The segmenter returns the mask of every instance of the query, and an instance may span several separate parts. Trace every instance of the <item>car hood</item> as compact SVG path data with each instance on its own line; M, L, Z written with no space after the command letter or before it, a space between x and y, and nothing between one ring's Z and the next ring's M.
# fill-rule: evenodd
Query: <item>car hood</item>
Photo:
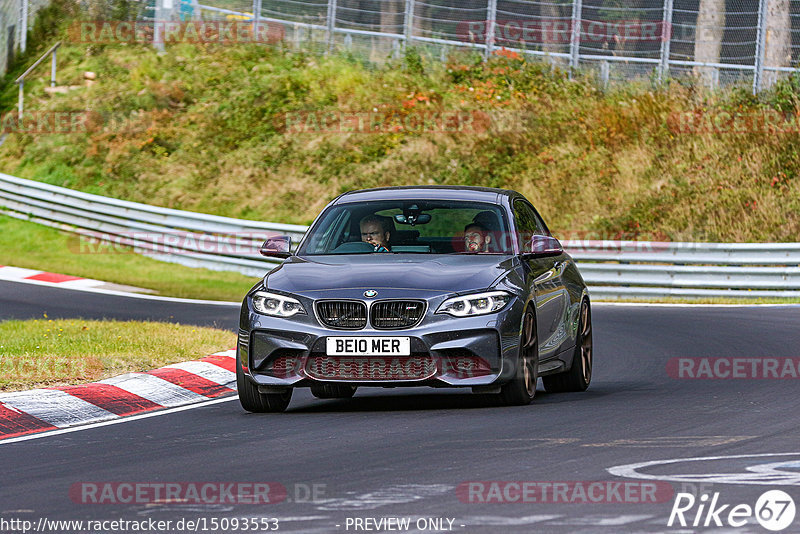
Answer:
M429 294L442 294L485 289L514 266L514 257L502 255L440 255L430 256L414 255L371 254L367 255L354 255L303 257L292 257L267 275L265 282L266 288L317 298L338 293L342 290L364 290L368 289L411 290Z

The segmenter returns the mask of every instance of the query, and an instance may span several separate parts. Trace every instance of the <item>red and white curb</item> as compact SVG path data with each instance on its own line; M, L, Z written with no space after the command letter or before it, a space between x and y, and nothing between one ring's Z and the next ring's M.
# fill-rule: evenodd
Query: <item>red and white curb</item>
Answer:
M40 432L105 421L145 412L191 404L231 394L236 391L235 350L226 350L198 360L178 363L142 373L130 373L87 384L38 389L0 394L0 440Z
M61 274L29 269L7 266L0 266L0 280L13 281L39 282L49 284L56 284L61 287L80 288L88 288L99 287L110 284L102 281Z

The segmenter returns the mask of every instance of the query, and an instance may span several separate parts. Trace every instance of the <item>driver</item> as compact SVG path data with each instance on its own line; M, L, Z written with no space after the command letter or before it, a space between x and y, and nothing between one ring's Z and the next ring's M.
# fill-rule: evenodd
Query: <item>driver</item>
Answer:
M484 226L473 221L464 228L464 237L465 251L471 253L487 252L492 239L488 229Z
M391 235L391 227L388 219L374 214L364 217L360 222L360 226L361 240L374 246L374 252L390 252L390 247L389 243Z

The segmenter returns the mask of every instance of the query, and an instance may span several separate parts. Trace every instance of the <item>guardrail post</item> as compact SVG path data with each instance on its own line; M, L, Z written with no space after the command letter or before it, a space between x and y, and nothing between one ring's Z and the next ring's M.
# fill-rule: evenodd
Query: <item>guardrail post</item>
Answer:
M756 94L761 90L763 74L763 67L765 56L766 32L766 20L767 0L759 0L759 4L756 45L755 54L754 75L752 93Z
M488 0L487 11L486 31L485 38L485 46L484 57L488 58L491 54L494 47L495 37L496 20L497 0Z
M570 66L572 71L578 68L579 64L579 56L580 36L582 16L582 0L573 0L571 23L570 58Z
M608 61L602 61L600 67L601 81L604 89L608 87L610 75L610 66Z
M411 41L413 37L414 12L415 8L415 0L406 0L406 8L404 18L404 47L408 46Z
M658 81L660 82L668 75L670 54L670 48L672 32L673 0L664 0L661 34L661 38L660 63L658 71Z
M333 49L334 42L335 22L337 7L337 0L328 0L327 25L327 36L326 34L328 50L329 51Z

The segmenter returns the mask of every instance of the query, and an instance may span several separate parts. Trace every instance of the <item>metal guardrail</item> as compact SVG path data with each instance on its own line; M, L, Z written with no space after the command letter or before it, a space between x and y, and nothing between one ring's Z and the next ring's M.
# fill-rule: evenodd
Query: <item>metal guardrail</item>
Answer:
M75 233L78 237L73 244L76 253L90 253L105 245L108 252L114 252L114 247L133 247L134 251L162 260L194 267L204 267L209 269L237 271L250 276L261 276L276 263L260 256L257 250L269 235L288 234L298 241L307 230L304 226L258 222L178 210L119 200L10 176L0 173L0 212L13 217L28 220Z
M76 233L75 253L98 252L92 247L124 245L148 256L189 266L240 272L251 276L260 277L278 262L259 256L258 250L262 242L270 235L289 234L297 243L307 230L306 226L257 222L153 206L84 193L0 173L0 213ZM669 243L626 241L565 241L564 246L576 260L594 298L610 299L667 297L800 298L800 243Z

